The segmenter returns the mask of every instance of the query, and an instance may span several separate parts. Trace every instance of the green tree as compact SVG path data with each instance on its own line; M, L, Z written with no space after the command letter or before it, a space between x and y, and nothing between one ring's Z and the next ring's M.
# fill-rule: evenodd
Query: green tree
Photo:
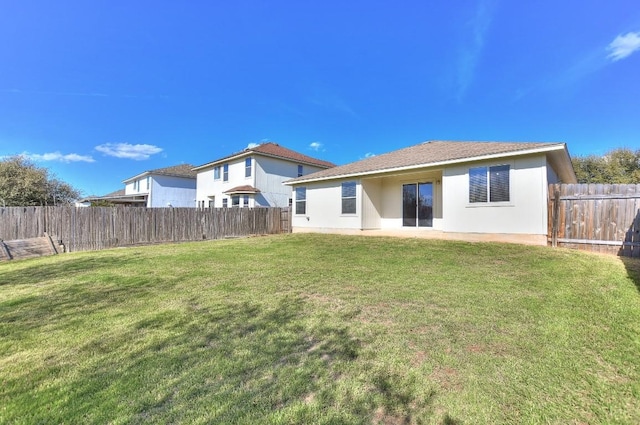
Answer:
M627 184L636 184L640 183L640 150L633 151L626 148L619 148L611 150L602 156L591 155L585 156L579 156L572 158L572 163L579 183Z
M70 204L80 196L80 191L50 174L48 169L36 166L33 162L21 156L14 156L0 160L0 202L7 206L25 206L58 205Z

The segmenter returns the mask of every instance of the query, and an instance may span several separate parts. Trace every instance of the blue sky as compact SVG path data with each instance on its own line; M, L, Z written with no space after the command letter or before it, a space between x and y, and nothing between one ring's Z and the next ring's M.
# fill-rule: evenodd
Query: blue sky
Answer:
M478 0L443 2L419 1L242 1L18 1L0 0L0 156L24 154L87 194L104 194L123 187L121 181L143 171L183 163L199 165L267 140L339 165L429 140L566 141L571 155L600 154L617 147L640 149L640 8L637 1L520 1Z

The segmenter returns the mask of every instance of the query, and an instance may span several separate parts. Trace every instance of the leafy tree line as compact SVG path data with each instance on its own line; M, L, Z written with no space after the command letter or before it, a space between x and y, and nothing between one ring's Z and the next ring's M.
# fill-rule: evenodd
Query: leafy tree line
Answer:
M592 155L584 156L577 156L571 159L579 183L627 184L640 184L640 150L633 151L627 148L618 148L612 150L601 156Z
M69 184L58 179L45 168L36 166L33 162L21 156L14 156L0 160L0 206L44 206L67 205L73 203L80 195L80 191Z

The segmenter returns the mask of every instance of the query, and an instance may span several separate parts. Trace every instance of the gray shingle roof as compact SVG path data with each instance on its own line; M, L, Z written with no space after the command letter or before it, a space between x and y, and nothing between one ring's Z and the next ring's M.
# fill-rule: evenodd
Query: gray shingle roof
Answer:
M565 147L564 143L506 142L449 141L430 141L423 143L336 167L324 170L286 181L285 183L293 183L342 177L363 174L381 173L400 168L409 168L415 166L427 166L450 162L454 162L466 159L470 160L487 156L515 153L525 151L556 147Z
M197 175L196 171L193 170L193 165L189 164L181 164L172 166L145 171L122 181L125 183L134 180L143 176L152 175L158 175L178 177L188 178L192 179L196 179Z
M149 174L160 175L172 176L183 177L196 178L197 173L193 169L193 165L189 164L181 164L177 165L148 171Z

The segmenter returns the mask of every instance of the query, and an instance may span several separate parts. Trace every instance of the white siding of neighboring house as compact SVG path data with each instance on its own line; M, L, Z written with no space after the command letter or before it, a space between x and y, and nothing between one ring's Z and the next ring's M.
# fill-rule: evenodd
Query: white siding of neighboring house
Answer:
M228 207L231 207L231 197L223 192L238 186L250 185L255 187L255 157L252 157L252 172L250 177L245 177L245 157L231 161L225 163L229 165L229 177L227 182L223 181L224 175L224 163L217 164L220 166L220 179L214 181L214 166L209 167L198 171L197 176L197 192L196 197L197 201L205 201L205 207L209 207L209 200L214 199L214 208L222 208L222 198L228 198ZM250 196L249 207L254 207L254 200Z
M245 156L229 162L229 182L223 182L223 163L219 164L221 168L220 179L214 181L214 170L213 166L198 171L197 178L197 201L204 201L207 207L210 199L214 198L216 207L222 207L222 198L228 198L228 207L231 207L231 196L224 194L225 191L238 186L250 185L260 190L260 192L249 197L249 207L285 207L289 205L289 199L292 198L291 187L283 185L284 181L297 177L299 163L260 155L251 155L252 161L252 177L245 177ZM323 168L303 164L303 174L319 171Z
M256 161L256 187L262 192L256 195L256 206L285 207L289 205L289 201L292 197L291 187L283 185L283 181L298 177L298 165L303 165L303 174L309 174L323 169L323 168L275 158L262 156L255 156Z
M169 176L155 175L150 179L151 185L150 197L147 200L147 207L194 207L196 195L196 180L192 178L188 178Z
M443 230L449 232L477 233L512 234L547 235L547 163L544 155L533 156L474 163L445 168L442 182L443 198ZM469 204L469 169L473 167L499 165L510 164L510 202L498 204Z
M147 186L147 175L136 180L133 180L125 184L125 195L143 195L148 194L150 190ZM138 188L136 190L135 185L136 182L139 182Z

